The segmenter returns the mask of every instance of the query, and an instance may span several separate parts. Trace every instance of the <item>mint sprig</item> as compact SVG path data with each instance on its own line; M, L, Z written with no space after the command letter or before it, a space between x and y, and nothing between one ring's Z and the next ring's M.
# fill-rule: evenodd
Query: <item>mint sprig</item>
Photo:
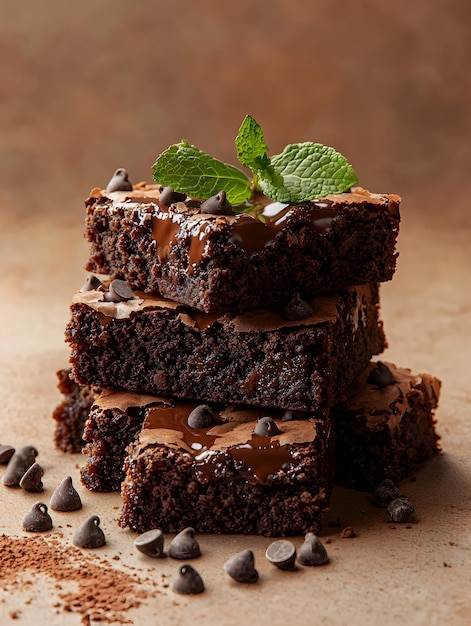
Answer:
M333 148L310 142L290 144L281 153L270 158L262 129L253 117L247 115L242 123L235 141L237 156L241 164L252 170L253 176L252 181L239 169L222 162L184 141L170 147L158 157L153 167L154 180L194 197L206 199L224 189L230 202L236 204L246 202L255 190L262 191L267 197L280 202L299 202L345 191L357 182L357 176L345 157Z

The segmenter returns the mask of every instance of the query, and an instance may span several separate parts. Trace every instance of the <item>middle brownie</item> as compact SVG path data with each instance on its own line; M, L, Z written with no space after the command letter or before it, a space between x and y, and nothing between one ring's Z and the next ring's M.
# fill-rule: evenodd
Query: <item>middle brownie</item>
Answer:
M197 312L174 302L136 292L133 299L116 303L106 301L102 289L76 293L71 309L71 319L66 330L66 339L72 348L71 361L74 377L78 383L106 388L119 388L151 394L162 394L205 401L307 411L325 411L342 399L348 386L366 367L372 355L381 353L385 347L385 339L379 315L378 285L369 284L344 290L337 295L314 298L309 302L312 312L306 319L291 321L285 319L281 308L259 309L239 315L226 314L222 316Z

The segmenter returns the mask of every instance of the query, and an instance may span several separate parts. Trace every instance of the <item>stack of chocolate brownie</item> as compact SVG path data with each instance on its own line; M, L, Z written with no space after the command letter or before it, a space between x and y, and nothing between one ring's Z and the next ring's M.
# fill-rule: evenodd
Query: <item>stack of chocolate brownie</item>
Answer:
M74 298L65 337L71 348L72 380L62 371L59 385L67 400L55 411L57 446L76 451L84 439L88 460L81 479L91 490L121 490L123 502L120 524L141 532L157 527L176 532L189 525L199 531L287 535L318 531L322 514L327 508L334 476L345 485L370 490L384 478L402 479L438 449L433 413L438 401L440 382L428 375L416 376L391 364L369 362L386 344L379 312L379 282L392 279L396 260L395 244L399 225L399 197L373 194L360 188L314 201L285 205L257 196L250 205L231 207L223 192L204 202L187 198L167 187L142 183L132 187L124 176L118 188L94 189L87 201L86 235L91 245L87 270L92 273Z

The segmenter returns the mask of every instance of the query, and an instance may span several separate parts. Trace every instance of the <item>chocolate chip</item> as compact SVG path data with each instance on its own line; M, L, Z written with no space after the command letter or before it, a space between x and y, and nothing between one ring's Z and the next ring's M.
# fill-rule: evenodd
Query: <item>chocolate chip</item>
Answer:
M309 566L319 566L328 563L329 559L326 549L317 536L313 533L309 533L305 536L305 540L298 552L298 560L302 565Z
M226 193L223 189L219 193L211 197L202 203L200 209L201 213L219 215L232 215L232 206L227 200Z
M373 503L377 506L382 508L386 508L391 502L397 498L401 497L401 494L394 482L388 479L384 479L376 489L373 496Z
M212 409L207 404L198 405L188 416L188 425L192 428L199 429L211 427L215 424L215 421Z
M287 540L279 540L272 543L267 549L265 554L268 561L269 561L280 569L286 570L290 570L294 569L296 556L296 549L293 543Z
M25 473L20 481L19 486L29 492L39 492L43 491L43 483L41 479L44 474L44 470L42 468L39 464L35 462Z
M175 536L169 546L169 556L176 559L189 559L199 557L201 554L200 547L195 537L195 531L192 527L188 527Z
M238 582L249 583L255 583L258 579L258 574L254 564L254 556L252 551L247 549L234 555L225 562L224 569L232 578Z
M109 285L109 291L105 295L104 299L108 302L112 302L116 303L133 299L134 295L132 290L124 281L119 279L114 279Z
M37 449L32 446L24 446L16 451L11 457L2 479L2 483L7 486L18 486L22 477L35 461L35 459L38 454Z
M273 418L269 416L266 416L259 419L253 431L253 433L260 436L264 436L268 437L280 434L281 432Z
M313 310L309 303L302 299L301 298L299 293L295 293L291 299L285 307L283 311L283 315L287 321L296 321L305 319L313 315Z
M393 384L397 382L392 373L390 369L382 362L378 361L375 368L371 371L367 379L367 383L376 386L380 389Z
M78 547L92 549L104 546L106 543L105 535L100 527L100 517L93 515L83 522L77 529L73 537L73 544Z
M120 191L132 191L133 188L131 183L128 178L128 172L123 168L118 168L114 173L112 177L108 183L106 189L107 192Z
M387 510L390 516L391 522L402 523L406 523L411 522L415 514L415 507L407 498L403 497L399 497L394 500L388 505Z
M82 508L82 504L80 496L74 487L72 482L72 478L69 476L64 478L60 484L55 490L51 498L50 503L51 509L64 512L68 512L78 510Z
M164 186L160 192L159 199L159 203L166 206L169 206L174 203L180 202L184 202L187 197L184 193L177 192L170 186Z
M47 505L41 502L37 502L32 507L24 516L22 522L22 529L28 532L43 532L52 529L53 525L52 519L48 513L48 509Z
M7 464L15 452L15 448L11 446L7 445L0 445L0 464Z
M166 556L164 552L164 535L162 531L158 529L152 529L138 536L134 541L134 545L139 551L148 556L155 558L160 558Z
M283 414L281 418L281 421L286 422L284 421L302 420L306 420L310 418L310 414L306 412L291 410L286 410Z
M357 535L354 530L352 526L347 526L341 531L340 536L341 538L345 538L349 539L351 538L355 538Z
M205 589L203 581L198 572L189 564L185 564L180 567L177 575L172 584L172 590L177 593L182 594L195 594L202 593Z
M85 282L80 290L82 292L86 292L99 289L101 287L103 287L103 284L96 276L92 275L88 275L85 281Z

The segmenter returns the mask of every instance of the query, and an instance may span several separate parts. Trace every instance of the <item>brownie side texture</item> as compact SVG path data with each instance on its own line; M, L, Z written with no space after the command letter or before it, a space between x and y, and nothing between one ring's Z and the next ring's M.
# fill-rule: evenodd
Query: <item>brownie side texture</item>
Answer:
M70 368L57 371L59 392L64 396L63 400L56 408L53 413L53 418L56 422L54 432L54 442L57 447L65 452L74 453L80 452L84 444L83 435L85 424L89 414L90 409L96 397L100 394L101 390L96 387L80 385L73 381L70 376L71 372Z
M95 188L87 201L86 236L90 244L88 271L123 279L133 288L149 293L159 293L168 298L205 312L238 312L283 301L298 291L306 298L321 293L332 293L353 285L390 280L394 274L397 256L395 246L400 223L399 196L372 194L362 188L297 205L280 205L260 196L253 206L238 207L244 211L226 216L201 214L198 201L180 202L168 206L159 204L159 186L140 186L129 192L105 192Z
M379 313L378 285L373 284L344 290L338 295L315 298L310 301L313 312L307 319L288 322L277 308L260 309L237 316L227 314L223 316L197 313L173 302L138 293L134 299L116 304L103 301L104 295L100 290L76 294L71 310L71 320L66 329L66 338L72 350L70 361L75 379L81 384L212 401L308 411L325 411L341 399L351 382L367 365L372 355L384 351L385 340Z
M157 407L149 414L136 441L129 446L125 464L125 477L121 490L123 505L119 525L141 532L157 527L169 532L181 531L184 527L191 526L200 532L257 534L280 536L319 531L322 514L328 507L333 475L333 457L329 420L312 418L277 423L281 432L270 437L253 434L257 421L254 409L235 407L221 410L221 423L202 429L191 429L186 420L192 405L179 403L172 408Z
M372 491L386 478L397 483L414 473L421 464L439 451L438 445L439 437L436 432L434 413L438 403L441 384L438 379L428 374L413 375L409 369L397 368L394 364L386 363L396 382L381 388L366 381L377 364L371 363L367 369L352 386L347 395L347 399L332 410L336 433L336 482L345 486L361 490Z

